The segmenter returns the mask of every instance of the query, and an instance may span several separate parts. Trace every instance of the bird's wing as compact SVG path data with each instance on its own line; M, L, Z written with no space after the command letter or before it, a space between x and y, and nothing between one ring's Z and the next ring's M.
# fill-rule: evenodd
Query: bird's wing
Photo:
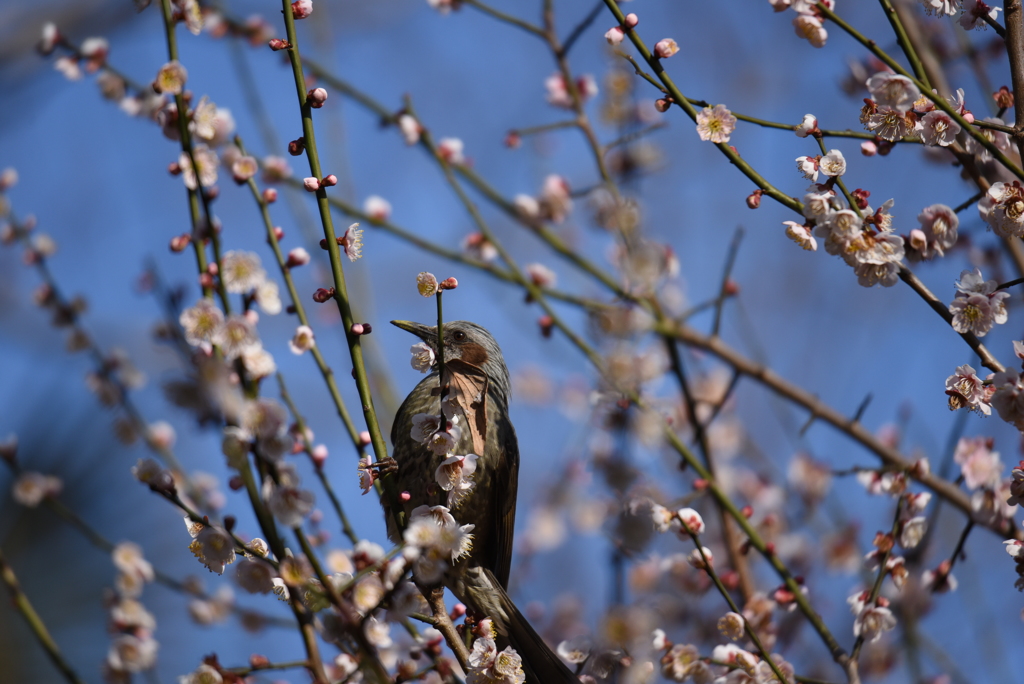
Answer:
M503 589L507 589L511 564L518 484L519 454L517 439L514 428L509 420L505 420L493 439L498 439L501 455L496 475L495 499L494 506L495 519L493 548L494 552L494 562L491 567ZM507 406L501 410L507 411Z
M450 384L455 397L467 419L467 426L473 438L473 452L479 456L483 456L487 438L487 413L488 379L483 370L476 366L457 359L445 363L446 383Z

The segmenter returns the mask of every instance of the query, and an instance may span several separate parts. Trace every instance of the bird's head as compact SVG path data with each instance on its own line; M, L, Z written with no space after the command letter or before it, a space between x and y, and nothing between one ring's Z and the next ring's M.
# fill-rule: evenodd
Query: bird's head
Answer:
M451 321L443 324L443 344L445 361L458 359L482 369L488 377L508 394L510 385L509 374L500 349L493 336L484 327L468 321ZM418 336L439 355L437 332L437 327L409 321L393 320L392 325Z

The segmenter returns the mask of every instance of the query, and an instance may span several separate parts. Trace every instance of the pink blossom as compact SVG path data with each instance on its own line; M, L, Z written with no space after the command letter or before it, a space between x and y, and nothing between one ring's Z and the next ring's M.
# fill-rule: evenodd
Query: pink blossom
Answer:
M954 142L961 129L960 125L944 111L936 109L924 115L919 124L921 137L925 145L946 147Z
M299 20L309 17L313 11L313 5L312 0L297 0L291 3L291 8L294 19Z
M729 142L731 134L735 129L737 119L724 105L719 104L712 107L706 107L696 114L696 129L701 140L710 141L717 144Z
M957 367L955 373L946 379L946 393L949 397L949 405L951 410L955 410L965 405L972 411L978 411L986 415L991 415L990 399L995 387L987 387L969 364Z
M678 44L672 38L666 38L657 42L653 52L656 57L663 59L668 58L676 54L679 50Z
M454 165L461 165L466 161L463 152L463 142L457 138L442 138L437 145L437 152L448 163Z

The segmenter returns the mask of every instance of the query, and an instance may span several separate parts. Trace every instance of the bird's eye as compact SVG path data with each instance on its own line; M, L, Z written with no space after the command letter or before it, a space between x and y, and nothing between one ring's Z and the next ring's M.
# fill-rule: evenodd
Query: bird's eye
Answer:
M465 332L461 331L455 331L453 334L453 339L456 341L463 341L466 337Z

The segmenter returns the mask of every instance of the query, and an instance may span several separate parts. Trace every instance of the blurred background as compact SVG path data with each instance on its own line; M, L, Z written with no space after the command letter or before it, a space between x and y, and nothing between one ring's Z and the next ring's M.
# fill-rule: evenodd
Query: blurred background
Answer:
M43 23L53 20L73 43L101 35L110 41L109 63L138 82L148 83L168 58L157 6L138 13L128 0L24 3L0 1L0 167L16 167L21 180L7 194L17 216L33 215L59 247L49 264L64 293L89 300L83 322L104 349L123 348L149 380L133 397L147 421L168 421L178 434L174 450L187 469L215 475L241 530L257 529L244 495L229 490L219 433L167 401L161 387L188 373L179 354L151 334L164 315L159 298L137 287L148 262L168 287L183 287L186 307L200 297L191 254L170 254L167 241L189 229L185 191L167 169L180 151L150 120L128 116L101 96L91 75L71 83L34 51ZM992 436L1007 465L1020 459L1020 436L996 417L968 416L964 426L947 408L942 382L961 363L977 363L965 344L906 287L862 289L847 266L822 252L803 252L785 237L782 222L795 217L768 199L754 212L743 201L753 188L677 109L664 116L666 126L629 148L638 167L624 186L640 203L644 232L675 250L680 272L660 287L680 311L716 296L735 231L745 230L731 275L740 292L724 306L722 338L850 416L871 395L862 419L869 429L897 435L902 453L941 463L952 435ZM418 271L458 277L460 288L445 299L447 318L474 320L494 333L516 380L513 410L522 456L513 593L541 625L601 635L615 604L635 606L627 621L667 629L677 642L709 630L693 620L726 612L718 594L700 598L669 582L652 587L637 569L690 549L670 535L617 553L615 478L594 457L608 450L609 433L597 428L588 395L597 378L585 359L558 333L544 340L536 323L541 311L513 287L423 252L366 225L362 259L345 267L358 319L372 323L379 411L386 416L421 377L408 364L409 335L386 324L393 319L431 320L434 308L413 287ZM579 131L567 129L526 137L518 150L505 146L506 132L568 118L546 102L544 81L556 68L543 42L468 7L444 17L421 0L318 1L311 19L298 24L304 53L397 112L407 94L434 137L460 137L474 169L507 197L538 192L547 174L560 174L578 191L600 181ZM101 406L83 382L91 360L65 352L64 335L31 300L39 276L21 263L20 249L0 249L0 436L17 433L21 465L64 479L60 500L111 541L136 540L154 565L172 577L197 576L211 595L233 585L231 572L212 576L192 558L179 514L132 478L130 469L147 449L115 438L115 414ZM665 65L684 93L753 116L792 124L811 111L825 128L859 130L860 92L844 93L850 61L864 58L862 48L830 25L829 45L818 51L793 34L791 13L775 14L765 1L698 3L631 2L647 44L672 36L682 50ZM956 593L934 597L912 637L888 634L894 664L880 681L909 681L909 659L919 660L923 674L974 682L1012 682L1014 647L1024 634L1013 566L996 535L978 528L967 541ZM11 472L0 469L0 546L68 659L88 681L97 681L109 645L103 596L116 574L109 558L45 508L25 509L10 499ZM432 160L333 90L315 122L325 171L339 175L338 195L359 206L372 194L391 202L393 223L454 250L476 229ZM283 143L300 135L292 75L280 54L229 37L193 36L179 26L180 59L189 71L188 89L231 111L242 139L257 156L284 154ZM813 603L846 647L854 642L846 599L862 579L829 563L827 539L844 529L865 553L876 530L890 528L893 506L848 478L836 478L825 503L815 509L782 495ZM736 471L784 486L793 454L804 451L835 469L877 465L874 456L822 423L801 432L808 415L743 379L726 417ZM287 351L295 322L284 313L260 318L260 332L301 411L330 455L325 469L360 535L387 544L376 496L360 496L352 450L312 360ZM294 629L244 631L235 617L209 627L194 624L185 598L161 585L148 585L142 600L158 621L159 665L147 681L173 682L215 651L223 664L244 664L253 652L288 661L301 651ZM898 233L910 232L922 207L941 202L955 207L975 192L950 165L928 161L917 146L897 146L888 156L862 157L857 140L828 140L848 158L847 185L869 189L875 207L892 196ZM730 144L782 191L800 197L806 186L792 160L817 151L813 140L740 123ZM601 93L587 106L603 142L619 137L619 127L601 117L609 96L630 73L601 36L615 21L603 10L570 52L574 74L593 74ZM225 249L253 250L275 276L256 204L222 169L216 209ZM9 682L55 682L57 674L7 601L0 602L0 671ZM590 297L605 294L521 227L481 199L482 212L520 264L540 262L557 272L559 288ZM914 270L942 300L952 298L954 280L998 243L972 208L961 214L961 245L945 258ZM622 452L641 483L670 503L689 492L691 478L668 451L632 440ZM611 269L612 237L596 225L588 199L579 196L559 235L587 256ZM358 401L335 308L312 308L318 339L355 416ZM840 682L843 676L806 625L776 648L802 672ZM302 192L270 208L287 250L320 230L312 201ZM846 2L837 7L846 20L896 53L887 22L876 4ZM980 119L989 100L968 59L952 62L950 78ZM934 567L953 550L964 516L946 509L922 567ZM984 340L1007 365L1023 332L1016 292L1009 320ZM595 7L591 0L558 0L554 8L563 38ZM282 36L277 3L233 1L220 6L236 18L261 13ZM329 548L347 548L306 461L296 461L324 509ZM540 1L493 0L494 7L539 24ZM286 605L236 590L236 604L286 618ZM688 362L712 384L729 376L712 358L687 353ZM314 267L295 271L303 298L325 284ZM1003 55L986 68L993 87L1010 83ZM627 78L638 103L651 102L657 93L640 79ZM675 383L668 375L645 388L653 396L671 395ZM590 330L579 310L558 305L574 329ZM755 564L760 589L771 592L779 580ZM961 37L986 49L995 36L990 30ZM276 148L261 130L261 109L276 132ZM306 175L304 158L288 158L297 177ZM1017 275L986 268L985 275L1003 282ZM295 671L263 679L305 682ZM935 32L963 34L947 19ZM709 331L711 312L691 320ZM278 396L270 379L263 393Z

